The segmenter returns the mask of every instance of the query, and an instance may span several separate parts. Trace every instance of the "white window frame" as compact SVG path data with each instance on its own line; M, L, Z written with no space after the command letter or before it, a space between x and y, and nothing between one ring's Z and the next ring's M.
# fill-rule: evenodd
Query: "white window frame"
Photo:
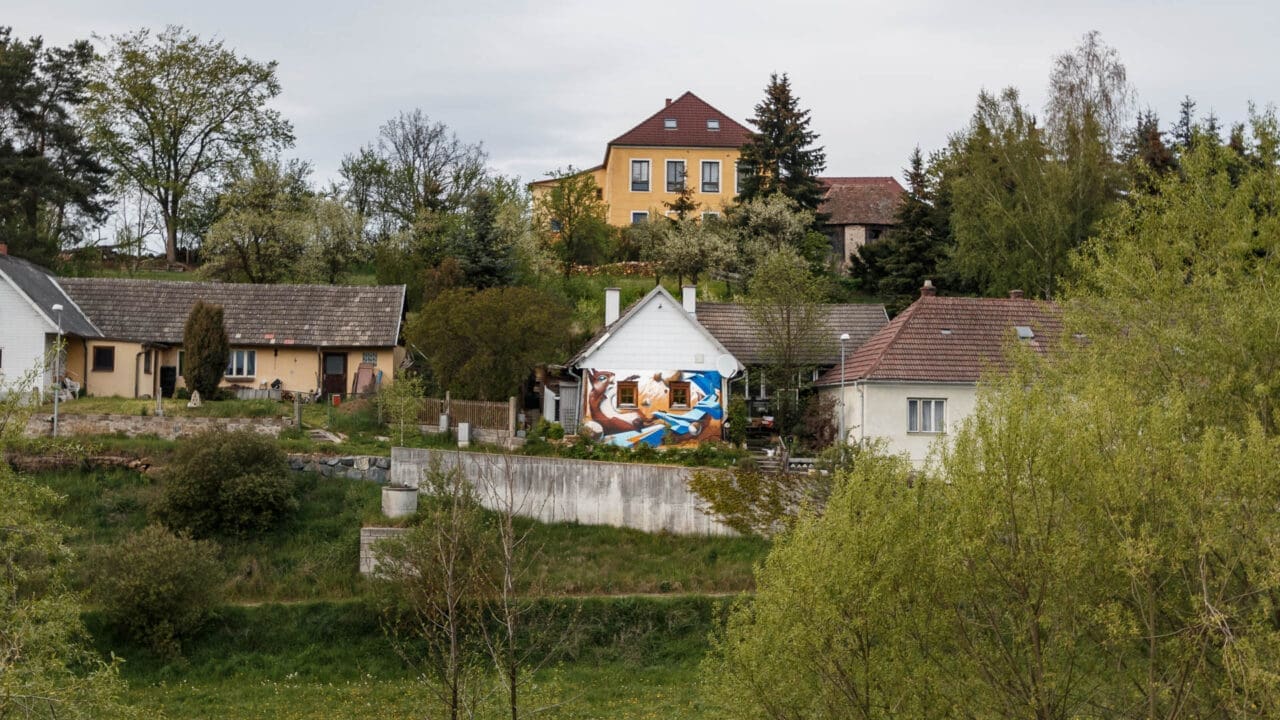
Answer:
M720 120L717 118L708 118L706 122L708 131L716 132L720 130Z
M678 129L678 119L673 117L664 117L663 124L665 130L674 130Z
M652 163L650 159L644 158L634 158L630 160L629 171L629 187L631 192L642 193L651 192L652 186ZM635 186L635 167L637 163L644 163L647 169L646 174L646 188L642 190L637 190Z
M723 187L722 169L720 160L702 160L700 163L700 173L699 186L700 192L708 194L718 194L722 191ZM716 168L715 174L716 180L716 190L707 190L705 179L705 168L713 164Z
M944 434L946 430L946 398L908 398L907 413L907 433L924 434Z
M228 365L224 372L224 378L256 378L256 349L231 349L229 354Z
M740 189L741 171L740 169L741 161L734 161L734 194L736 196L741 194Z
M678 158L664 159L664 188L665 192L678 194L687 183L687 160ZM683 174L681 189L671 190L670 163L680 163Z
M631 211L631 224L634 225L641 224L649 220L649 211ZM639 215L639 221L636 220Z

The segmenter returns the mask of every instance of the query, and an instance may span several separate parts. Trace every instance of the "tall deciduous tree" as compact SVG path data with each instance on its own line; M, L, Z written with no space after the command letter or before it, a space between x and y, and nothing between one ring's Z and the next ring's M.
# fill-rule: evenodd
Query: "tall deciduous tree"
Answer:
M229 339L224 325L224 311L220 306L210 305L198 299L190 312L184 327L183 341L184 361L184 380L187 388L196 391L209 400L213 398L225 373L230 353Z
M559 260L565 277L569 276L574 264L591 264L601 261L606 255L612 231L607 221L608 206L603 200L599 187L590 173L577 171L572 167L551 174L557 180L550 189L536 199L534 209L534 223L545 244Z
M476 291L465 288L445 290L425 305L405 330L410 344L424 352L438 382L457 397L477 399L499 400L518 394L532 367L541 363L557 361L567 349L570 338L569 309L554 297L530 288L513 286Z
M307 180L311 169L305 162L265 158L255 158L233 170L228 186L219 198L219 218L210 228L202 249L207 271L227 280L254 283L272 283L295 277L307 249L313 226L313 199Z
M266 152L292 143L292 126L267 104L280 93L275 62L260 63L240 56L219 41L206 41L176 25L156 34L147 29L113 37L110 52L98 67L92 87L93 99L87 112L95 138L121 177L150 195L158 204L166 229L166 253L170 262L175 261L178 234L192 190L217 178L229 165L251 151Z
M788 76L774 73L765 89L765 97L755 108L755 115L748 121L757 129L741 149L740 170L743 174L738 197L742 202L765 197L780 192L793 200L802 208L812 212L816 211L823 197L823 188L817 176L826 168L824 149L814 145L819 136L810 129L810 111L800 108L799 98L793 95Z
M79 41L63 48L46 47L40 37L24 41L12 37L10 28L0 26L0 239L7 243L12 254L47 263L54 259L63 247L80 239L81 219L88 223L100 221L107 212L102 198L111 176L84 135L78 116L87 101L88 72L95 56L88 41Z

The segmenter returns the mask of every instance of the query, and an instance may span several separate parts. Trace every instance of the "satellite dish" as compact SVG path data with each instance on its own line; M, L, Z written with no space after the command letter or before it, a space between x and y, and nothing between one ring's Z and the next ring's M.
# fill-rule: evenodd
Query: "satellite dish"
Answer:
M738 362L731 354L722 354L717 357L715 364L717 370L722 377L728 379L734 377L738 371Z

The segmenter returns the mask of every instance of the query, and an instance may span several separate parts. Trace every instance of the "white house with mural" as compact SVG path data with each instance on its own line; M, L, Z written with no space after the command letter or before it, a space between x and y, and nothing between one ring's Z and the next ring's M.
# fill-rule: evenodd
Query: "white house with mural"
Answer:
M1020 342L1042 353L1059 340L1062 332L1061 311L1054 303L1024 298L1021 291L1013 291L1008 298L938 297L931 283L927 280L918 299L839 365L826 372L817 382L821 394L834 399L838 415L842 412L847 441L855 444L884 441L889 452L907 455L917 467L924 463L935 442L944 441L976 407L979 380L985 371L999 369L1011 345Z

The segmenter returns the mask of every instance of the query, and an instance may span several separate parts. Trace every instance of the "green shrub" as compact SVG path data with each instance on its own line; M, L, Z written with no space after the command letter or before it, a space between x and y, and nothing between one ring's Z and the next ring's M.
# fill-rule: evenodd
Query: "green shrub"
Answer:
M202 537L224 534L245 535L269 530L297 507L295 484L289 474L286 457L274 439L252 432L211 432L195 436L180 443L165 474L155 514L168 527Z
M92 564L93 590L107 618L120 632L162 656L175 657L181 655L181 642L198 632L211 615L220 599L223 574L218 558L218 547L213 541L202 541L174 534L160 525L151 525L98 552Z
M728 441L736 447L740 447L745 443L747 430L749 423L746 402L741 396L734 396L730 401L728 409Z
M197 300L190 312L184 328L183 347L185 357L184 380L187 387L198 391L205 400L214 400L225 372L230 354L229 339L225 328L223 308Z

